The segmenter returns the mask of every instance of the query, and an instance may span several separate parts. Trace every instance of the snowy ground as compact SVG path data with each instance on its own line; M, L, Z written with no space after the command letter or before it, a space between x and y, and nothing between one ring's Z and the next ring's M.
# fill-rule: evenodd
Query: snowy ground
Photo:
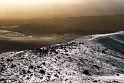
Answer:
M0 83L124 83L124 31L108 34L103 34L91 35L79 38L67 43L58 44L35 49L33 50L27 50L16 52L9 52L0 54Z

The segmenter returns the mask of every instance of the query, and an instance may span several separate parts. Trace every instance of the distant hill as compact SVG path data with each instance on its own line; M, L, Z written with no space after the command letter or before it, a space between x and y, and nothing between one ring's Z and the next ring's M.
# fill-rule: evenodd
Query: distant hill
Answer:
M57 33L58 29L51 26L40 24L24 24L22 25L21 25L15 28L6 28L6 30L18 32L26 35L44 35L48 34ZM51 31L51 29L52 29L52 30Z

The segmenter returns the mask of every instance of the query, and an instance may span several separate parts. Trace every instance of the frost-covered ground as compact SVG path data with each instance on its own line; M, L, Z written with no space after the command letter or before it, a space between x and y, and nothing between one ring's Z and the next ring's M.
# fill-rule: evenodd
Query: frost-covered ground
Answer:
M33 50L27 50L16 52L9 52L0 54L0 83L124 83L124 31L108 34L103 34L91 35L79 38L67 43L58 44L35 49Z

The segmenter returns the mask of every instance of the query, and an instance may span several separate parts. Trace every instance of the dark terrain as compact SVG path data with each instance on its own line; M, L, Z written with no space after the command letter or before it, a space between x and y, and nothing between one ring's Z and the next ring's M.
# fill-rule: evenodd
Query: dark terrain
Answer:
M10 42L11 38L15 38L14 36L10 36L11 34L8 35L0 33L0 52L7 51L16 51L26 49L31 49L48 45L52 44L59 43L67 42L79 37L88 35L106 33L110 33L119 31L123 31L124 29L124 14L116 14L114 15L94 16L90 16L84 17L85 16L77 17L59 18L58 17L52 18L44 18L26 19L1 19L0 22L0 30L4 30L9 31L12 33L14 32L25 35L21 38L26 37L28 38L28 36L33 36L31 37L36 38L38 39L33 39L36 41L40 41L38 38L38 37L45 36L52 36L52 35L57 36L61 36L65 39L62 39L62 41L61 41L61 37L58 37L58 39L55 39L51 40L51 44L50 42L49 44L47 40L43 42L39 43L37 42L33 42L29 40L28 42L24 42L28 40L26 40L20 41L11 41ZM16 27L11 27L13 26L18 26ZM75 35L76 36L71 36L71 35ZM8 37L9 37L9 39L5 38ZM2 36L5 35L4 37ZM56 41L59 40L60 40L60 41ZM67 36L68 35L70 36Z

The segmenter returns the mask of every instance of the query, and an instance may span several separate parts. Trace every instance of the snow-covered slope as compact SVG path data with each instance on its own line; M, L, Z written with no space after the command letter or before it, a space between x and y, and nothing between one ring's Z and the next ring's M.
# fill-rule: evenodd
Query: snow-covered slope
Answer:
M108 34L103 34L91 35L79 38L67 43L58 44L35 49L33 50L27 50L16 52L9 52L0 54L0 83L124 83L124 31Z

